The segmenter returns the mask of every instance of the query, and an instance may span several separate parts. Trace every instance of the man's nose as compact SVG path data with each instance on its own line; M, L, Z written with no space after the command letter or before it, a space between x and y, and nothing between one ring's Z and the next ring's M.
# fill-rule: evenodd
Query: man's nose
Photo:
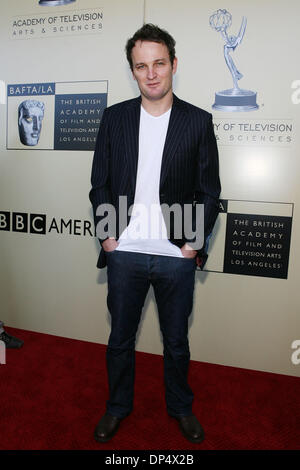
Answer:
M149 65L147 77L148 79L152 79L156 77L156 72L154 67L150 66Z

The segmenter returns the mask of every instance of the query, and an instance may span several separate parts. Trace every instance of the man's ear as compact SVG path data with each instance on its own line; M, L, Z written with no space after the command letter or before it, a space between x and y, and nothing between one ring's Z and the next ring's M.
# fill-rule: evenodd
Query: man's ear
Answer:
M176 72L177 70L178 60L176 56L173 61L172 70L173 76Z
M131 72L134 80L136 80L133 70L131 68Z

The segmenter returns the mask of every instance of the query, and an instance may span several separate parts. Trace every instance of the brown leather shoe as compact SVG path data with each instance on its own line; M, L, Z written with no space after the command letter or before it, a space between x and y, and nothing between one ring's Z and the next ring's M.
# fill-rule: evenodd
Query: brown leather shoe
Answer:
M107 442L115 435L118 430L120 423L123 419L111 415L107 413L105 413L105 414L101 419L95 429L94 434L95 440L98 442Z
M178 421L180 429L182 433L186 439L193 443L200 443L204 440L205 434L204 436L204 431L201 425L195 415L190 415L192 416L177 416L174 418Z

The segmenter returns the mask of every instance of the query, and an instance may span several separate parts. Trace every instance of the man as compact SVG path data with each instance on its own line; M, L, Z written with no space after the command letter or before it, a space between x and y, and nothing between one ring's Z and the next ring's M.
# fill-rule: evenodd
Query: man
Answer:
M172 79L177 67L174 39L165 31L151 24L145 24L127 43L126 50L133 77L137 81L141 96L107 108L103 114L95 150L92 173L92 186L90 197L93 206L97 232L102 248L97 265L100 269L107 264L108 296L107 301L111 317L111 330L107 350L107 365L109 385L109 397L105 413L95 429L95 439L100 442L106 442L117 432L120 422L132 411L133 405L135 338L144 302L151 284L154 290L164 346L164 371L167 412L178 421L181 431L189 441L198 443L204 439L203 429L192 411L193 394L187 382L188 368L190 356L188 340L188 318L192 310L195 268L203 266L207 255L201 246L195 248L195 237L176 236L178 221L167 223L162 208L176 204L183 209L185 204L194 207L198 204L204 204L204 236L206 245L217 216L220 187L218 168L218 153L210 114L177 98L172 92ZM103 223L107 214L102 208L109 208L108 203L116 210L116 224L103 235ZM120 206L121 197L127 197L127 207L132 207L123 224ZM151 236L152 228L162 227L159 237ZM155 218L151 215L151 209L157 204L160 210ZM197 225L194 210L190 218L190 227ZM143 230L149 222L151 231Z

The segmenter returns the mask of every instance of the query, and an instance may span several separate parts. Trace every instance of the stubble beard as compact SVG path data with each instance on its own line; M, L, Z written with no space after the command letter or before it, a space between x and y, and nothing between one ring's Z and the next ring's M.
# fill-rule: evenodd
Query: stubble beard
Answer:
M159 101L161 100L172 91L172 83L171 85L168 89L163 91L158 95L153 95L146 93L148 92L141 88L140 87L140 92L142 96L143 97L150 101L154 102L155 101Z

